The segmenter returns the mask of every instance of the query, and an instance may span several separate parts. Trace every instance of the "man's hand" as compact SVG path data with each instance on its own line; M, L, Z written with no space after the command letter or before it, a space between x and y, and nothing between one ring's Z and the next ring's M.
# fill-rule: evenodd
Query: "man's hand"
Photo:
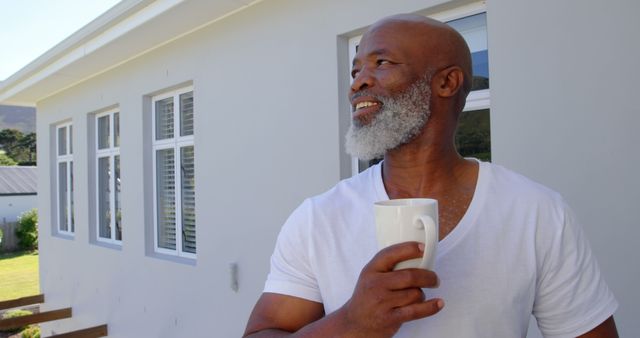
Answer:
M263 293L251 314L244 337L351 337L365 337L369 338L393 336L405 322L433 315L442 309L444 302L440 299L425 300L425 296L421 288L434 288L438 286L438 278L433 271L418 269L392 270L397 263L408 259L421 257L423 252L418 243L410 242L391 246L380 251L362 270L352 296L339 310L325 316L322 304L290 296L270 293Z
M393 271L394 266L401 261L422 256L424 247L420 244L413 242L409 242L391 246L382 250L365 266L360 275L352 297L338 312L342 315L345 325L350 336L375 337L392 337L405 322L430 316L435 314L443 308L444 302L440 299L425 300L425 296L421 288L434 288L438 286L438 277L433 271L418 269L406 269Z

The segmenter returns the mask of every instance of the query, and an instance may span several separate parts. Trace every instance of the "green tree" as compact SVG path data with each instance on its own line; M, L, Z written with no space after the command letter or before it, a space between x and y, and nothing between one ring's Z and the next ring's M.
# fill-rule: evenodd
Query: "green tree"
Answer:
M13 149L24 136L22 132L16 129L4 129L0 131L0 147L5 150L9 155Z
M17 165L17 162L15 161L10 157L6 154L4 152L0 151L0 166L13 166Z
M36 161L36 134L32 133L24 134L20 131L16 129L5 129L0 131L0 147L5 151L6 155L21 165L35 165Z
M16 146L17 151L19 152L19 156L13 157L22 165L35 165L36 159L36 134L32 132L25 135L19 140Z

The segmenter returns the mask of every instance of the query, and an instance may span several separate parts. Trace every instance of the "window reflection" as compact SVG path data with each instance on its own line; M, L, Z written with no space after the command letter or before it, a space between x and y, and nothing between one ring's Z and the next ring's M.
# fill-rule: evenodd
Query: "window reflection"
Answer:
M473 77L472 90L489 89L489 83L488 49L487 38L486 12L446 22L452 27L458 31L465 39L470 49L472 58Z
M490 120L490 113L489 109L480 109L482 110L465 111L461 113L458 126L456 133L455 143L459 153L464 157L471 157L486 161L491 161Z

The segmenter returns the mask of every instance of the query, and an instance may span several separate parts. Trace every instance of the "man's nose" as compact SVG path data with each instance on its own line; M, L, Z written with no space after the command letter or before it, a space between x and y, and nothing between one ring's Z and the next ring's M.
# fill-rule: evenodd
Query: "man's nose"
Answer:
M367 67L363 67L356 75L353 79L352 83L350 88L352 93L358 92L358 91L369 88L373 85L374 79L371 73Z

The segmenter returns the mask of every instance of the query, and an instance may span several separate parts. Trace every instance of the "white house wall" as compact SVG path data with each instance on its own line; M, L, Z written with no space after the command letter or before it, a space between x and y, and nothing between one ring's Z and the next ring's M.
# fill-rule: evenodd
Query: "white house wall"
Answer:
M327 0L323 1L267 0L81 84L38 103L38 134L39 158L39 184L41 287L46 299L45 309L73 306L73 318L43 325L43 333L60 332L106 323L111 337L240 337L250 311L262 288L275 239L287 215L306 197L324 191L345 175L345 157L340 152L344 118L348 112L345 100L348 37L382 16L402 12L428 11L444 1ZM632 216L631 201L638 201L639 188L630 168L638 166L638 159L611 150L639 143L629 128L639 122L630 101L618 100L639 76L620 77L602 67L611 63L635 66L639 50L636 42L627 55L588 48L592 34L603 45L597 48L620 48L606 33L620 33L629 40L639 30L628 7L640 8L629 0L624 8L607 3L608 14L602 19L604 4L569 1L581 10L556 9L555 1L516 3L506 0L492 0L488 5L491 87L492 150L495 162L505 164L561 191L581 216L607 278L622 304L617 320L623 336L640 336L640 331L632 316L640 310L635 285L640 284L638 269L615 263L625 259L634 237L640 236ZM152 226L149 96L181 84L193 84L195 108L197 259L195 264L160 258L151 253L149 230ZM116 105L120 110L123 244L119 249L96 244L88 227L96 227L90 212L90 161L87 137L91 114ZM69 119L73 121L76 231L73 239L55 236L51 222L53 181L52 125ZM239 291L230 289L229 263L238 263ZM573 28L574 32L559 40L555 30ZM465 2L458 1L437 7L445 10ZM597 94L608 93L608 106ZM593 143L595 133L605 142Z
M495 161L521 172L561 192L575 210L585 229L601 268L620 305L615 317L621 337L640 337L640 326L636 318L640 312L640 294L634 285L640 285L640 265L636 263L640 257L635 247L640 234L637 211L640 200L640 180L638 176L640 134L637 129L640 123L637 95L640 53L638 35L640 24L636 14L640 9L640 2L629 0L607 2L593 1L524 1L488 0L488 30L492 96L491 105L492 154Z
M37 207L37 197L34 193L34 195L4 195L0 196L0 222L15 222L20 215L24 212Z

